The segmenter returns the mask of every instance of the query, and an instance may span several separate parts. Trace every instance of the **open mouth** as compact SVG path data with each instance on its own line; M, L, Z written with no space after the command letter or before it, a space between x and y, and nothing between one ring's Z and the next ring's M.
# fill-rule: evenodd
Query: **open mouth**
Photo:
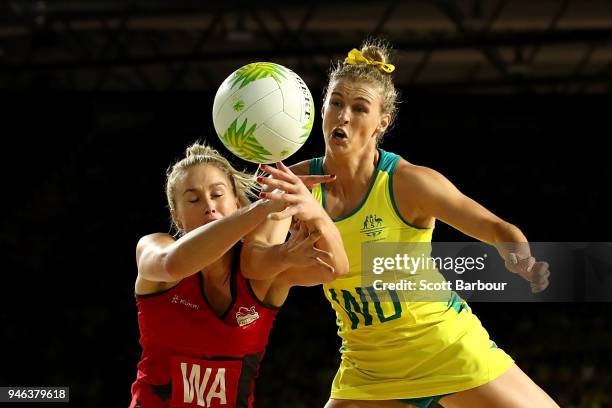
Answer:
M332 131L332 137L339 140L343 140L347 139L347 136L344 130L337 128Z

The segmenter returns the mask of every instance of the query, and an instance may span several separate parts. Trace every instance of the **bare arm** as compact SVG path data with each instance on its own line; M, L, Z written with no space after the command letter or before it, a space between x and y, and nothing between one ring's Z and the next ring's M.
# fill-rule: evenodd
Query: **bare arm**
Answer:
M348 273L348 260L346 264L346 269L342 266L338 269L332 265L341 265L335 258L339 255L346 258L344 247L340 250L331 248L333 252L319 248L318 246L325 236L328 242L331 239L339 239L342 246L341 239L336 227L333 225L333 231L325 229L327 227L317 227L318 229L310 233L307 227L298 223L298 229L292 230L292 237L298 244L295 250L295 256L292 252L293 248L289 250L289 257L295 259L293 266L289 268L279 276L279 281L288 288L295 286L315 286L319 284L331 282L340 277ZM337 237L329 237L330 233L332 235L337 234ZM306 247L305 250L300 250L300 246Z
M449 180L439 173L429 168L412 165L402 160L399 164L394 175L394 183L397 187L398 201L408 197L414 200L414 208L416 212L434 217L457 229L467 235L484 242L495 245L509 270L519 274L532 282L532 290L537 291L543 290L548 284L548 264L540 262L536 271L532 270L537 261L532 257L527 239L519 228L500 218L472 199L460 192Z
M298 244L294 235L289 241L285 242L291 222L290 217L280 220L269 217L244 238L243 249L241 253L241 272L247 279L262 280L271 279L287 269L315 265L300 258L300 256L308 256L304 241ZM305 175L299 177L301 182L308 188L316 184L328 182L334 177L324 175L320 176L311 176ZM320 234L309 237L311 246L320 238ZM282 210L286 207L282 202L277 201L277 212ZM321 257L327 259L329 254L320 252ZM263 190L267 191L268 185L262 184ZM261 176L258 180L264 180Z
M284 190L285 194L263 192L268 197L287 206L284 211L271 215L272 220L265 222L283 226L283 236L273 235L271 229L258 228L249 238L249 242L243 250L241 258L241 266L244 275L252 279L267 279L279 277L280 286L304 285L309 286L331 281L348 272L348 261L339 232L327 214L313 198L308 189L317 183L330 182L334 178L327 176L309 176L306 171L297 176L280 163L278 169L262 167L275 178L259 178L258 181L266 188ZM298 223L299 227L293 232L289 241L283 242L292 216L303 221Z
M332 277L324 272L305 274L298 271L287 273L286 278L291 284L299 286L313 286L320 282L323 283L330 282L340 276L347 274L349 269L348 260L341 235L334 223L322 207L321 208L325 216L310 223L309 229L321 231L324 239L318 241L316 246L322 249L334 253L340 254L342 258L338 263L341 268ZM289 167L292 172L299 176L309 175L310 171L310 160L305 160Z
M262 192L261 196L270 200L284 203L287 207L282 212L270 214L271 219L282 220L292 217L299 221L310 233L319 232L322 236L316 243L316 247L333 255L331 259L331 266L335 275L340 276L348 272L348 261L340 234L333 222L325 211L312 195L297 175L281 163L277 163L278 168L267 167L262 168L274 178L258 179L258 182L271 188L282 190L286 193Z
M196 273L217 260L234 245L240 239L258 225L268 214L272 208L270 204L260 200L246 207L240 209L233 214L195 229L176 240L167 234L151 234L140 239L137 245L136 252L138 270L139 276L149 281L158 282L173 282Z
M526 238L518 228L500 218L475 201L463 194L446 178L441 174L429 168L412 165L403 161L398 164L394 178L394 185L397 186L398 201L402 201L409 196L413 203L414 209L420 214L425 214L441 220L467 235L484 242L494 244L498 242L527 242Z
M309 233L306 227L298 223L292 231L288 241L277 244L266 240L262 237L244 244L241 255L241 271L246 278L257 280L280 279L291 286L297 285L310 286L331 281L338 276L334 267L334 254L316 247L316 243L322 239L324 233L320 231Z

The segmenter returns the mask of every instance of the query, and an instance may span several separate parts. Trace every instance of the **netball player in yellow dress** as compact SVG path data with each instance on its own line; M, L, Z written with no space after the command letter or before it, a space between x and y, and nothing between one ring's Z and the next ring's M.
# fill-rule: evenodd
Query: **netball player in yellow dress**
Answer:
M496 245L509 270L530 281L533 293L543 290L548 286L548 265L532 258L526 238L517 227L503 220L460 192L448 179L434 170L412 164L397 155L380 149L379 142L395 117L397 93L390 76L395 67L388 63L388 49L383 43L365 43L360 50L352 50L344 62L332 69L322 109L325 156L296 164L290 168L296 174L335 174L337 179L332 183L315 187L312 192L335 222L349 258L349 274L323 286L325 294L337 315L338 333L342 340L341 363L332 385L331 397L325 408L428 407L434 400L445 407L487 407L532 408L556 407L555 402L519 368L507 354L496 346L466 303L450 291L446 301L413 302L395 299L391 302L376 302L368 288L361 287L361 245L373 239L365 230L373 224L381 231L376 237L377 242L429 242L437 219L478 240ZM280 164L282 171L265 167L275 178L262 180L270 188L284 188L283 178L290 182L292 174ZM264 193L269 199L284 200L283 193ZM290 210L281 216L293 215Z

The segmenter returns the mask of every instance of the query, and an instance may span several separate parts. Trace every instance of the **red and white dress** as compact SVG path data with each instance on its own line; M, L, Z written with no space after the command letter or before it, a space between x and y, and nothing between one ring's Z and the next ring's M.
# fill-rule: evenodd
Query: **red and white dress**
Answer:
M129 408L208 407L249 408L253 405L255 380L278 308L264 304L257 299L248 280L243 277L238 267L233 266L230 279L232 302L222 316L218 316L211 308L204 291L204 280L201 272L182 280L177 286L165 291L149 295L136 295L142 352L141 360L138 364L137 378L132 387L132 400ZM235 251L234 265L238 264L237 260L240 250L239 244Z

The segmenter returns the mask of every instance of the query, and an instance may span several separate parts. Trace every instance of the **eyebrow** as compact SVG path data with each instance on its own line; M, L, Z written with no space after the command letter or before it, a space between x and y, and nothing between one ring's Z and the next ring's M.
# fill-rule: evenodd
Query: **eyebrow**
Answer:
M227 188L227 187L226 183L222 182L214 182L216 183L211 183L209 186L209 188L213 188L219 186L223 186ZM194 188L188 188L182 193L184 194L192 192L196 192L200 189Z
M371 104L371 102L368 98L367 100L365 97L358 96L360 97L356 97L355 99L364 101L365 102L369 104ZM332 96L335 95L342 97L345 97L340 93L335 91L331 93Z

